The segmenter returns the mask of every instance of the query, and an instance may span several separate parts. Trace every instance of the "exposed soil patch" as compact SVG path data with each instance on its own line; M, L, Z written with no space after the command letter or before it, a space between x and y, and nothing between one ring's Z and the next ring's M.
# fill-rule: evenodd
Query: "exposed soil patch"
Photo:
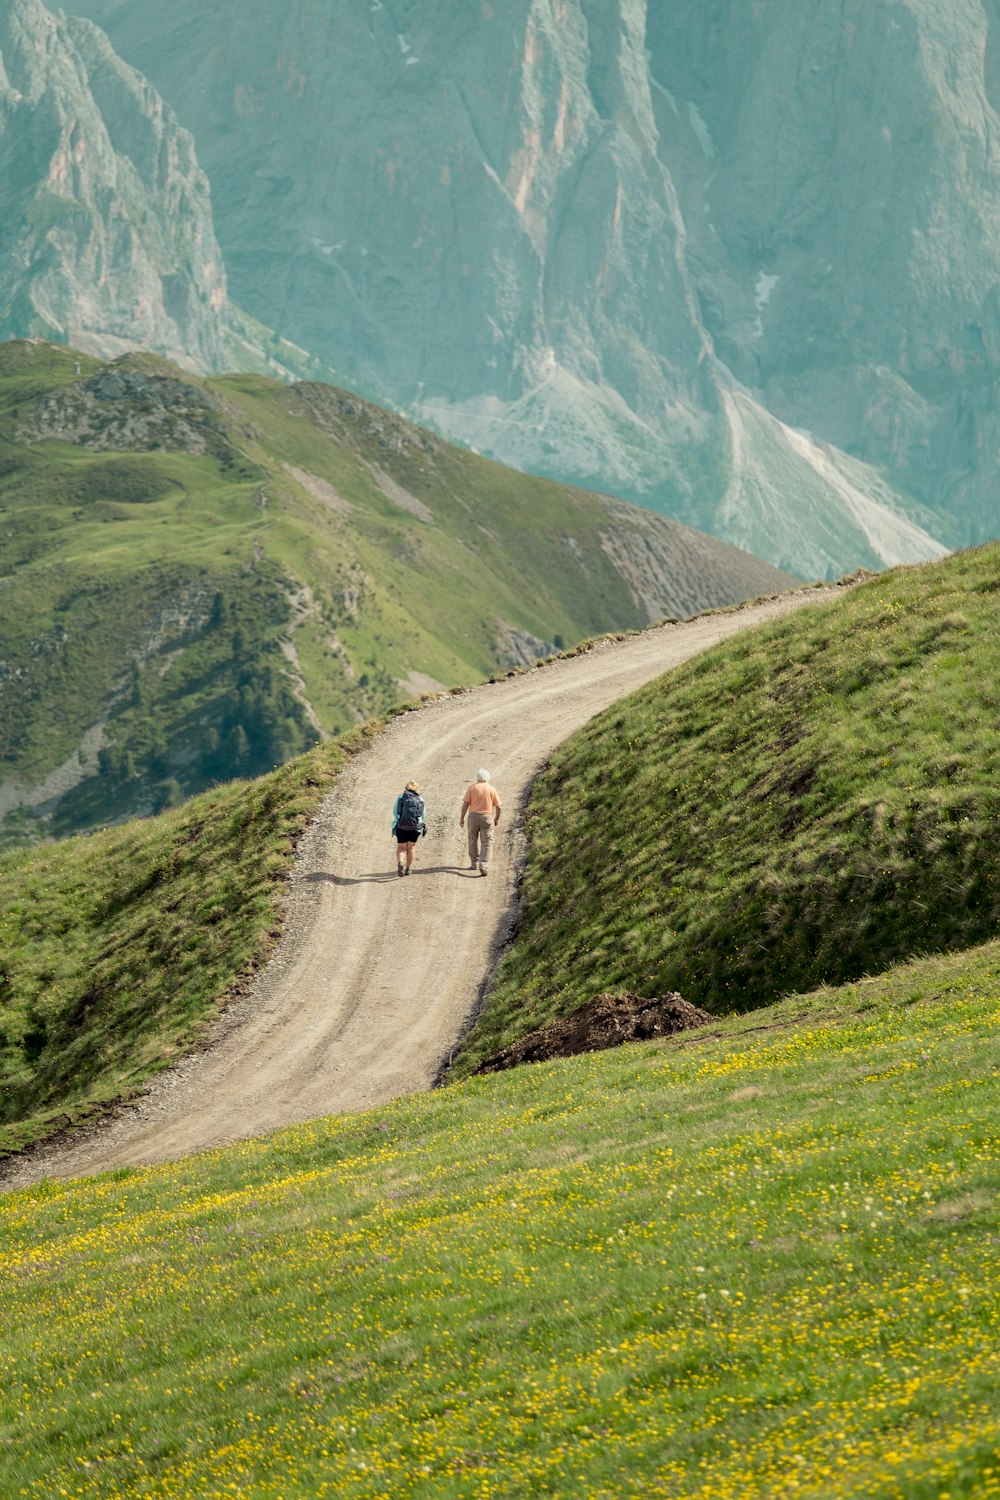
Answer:
M381 492L393 503L429 525L435 525L434 516L425 503L413 495L402 486L389 474L377 465L369 464L367 466Z
M337 514L349 515L353 509L350 503L341 496L328 481L296 466L286 462L282 466L294 480L312 496Z
M519 1065L614 1048L629 1042L651 1040L713 1023L715 1018L687 1002L676 992L661 998L640 997L630 993L602 993L575 1010L570 1015L532 1033L482 1062L475 1072L482 1074L505 1070Z

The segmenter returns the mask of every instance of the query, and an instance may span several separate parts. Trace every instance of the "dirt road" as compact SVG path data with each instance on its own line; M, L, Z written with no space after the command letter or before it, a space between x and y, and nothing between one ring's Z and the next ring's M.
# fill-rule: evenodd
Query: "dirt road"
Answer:
M534 773L556 745L609 703L729 636L832 595L806 589L762 605L650 631L526 674L441 699L396 720L350 765L307 836L290 889L286 934L250 995L227 1010L209 1047L161 1077L138 1104L74 1142L50 1146L8 1171L5 1186L168 1160L328 1113L363 1109L432 1085L474 1011L511 923L514 880L523 847L519 810ZM470 872L458 817L463 790L479 765L489 768L505 807L488 879ZM399 880L390 832L392 800L409 778L420 784L428 806L429 834L419 842L415 873Z

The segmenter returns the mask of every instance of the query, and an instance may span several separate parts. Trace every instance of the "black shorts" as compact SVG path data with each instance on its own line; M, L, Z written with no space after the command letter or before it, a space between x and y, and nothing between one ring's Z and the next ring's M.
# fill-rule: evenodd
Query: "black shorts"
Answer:
M396 841L400 844L415 843L420 836L420 830L406 830L397 828L395 832Z

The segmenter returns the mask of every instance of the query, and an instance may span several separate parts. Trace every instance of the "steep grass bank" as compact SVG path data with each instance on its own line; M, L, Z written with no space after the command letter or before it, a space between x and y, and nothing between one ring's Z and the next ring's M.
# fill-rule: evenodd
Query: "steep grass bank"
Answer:
M15 1150L125 1095L189 1046L220 1000L269 947L279 924L279 894L298 837L363 733L345 745L329 743L259 781L226 785L158 818L0 858L0 1153Z
M928 567L893 571L836 601L739 637L609 709L560 749L538 782L528 814L530 845L519 929L481 1018L458 1060L458 1072L606 989L655 995L677 990L690 1002L717 1012L750 1009L794 991L874 973L911 954L960 948L994 935L1000 915L1000 547L991 545Z
M618 1500L627 1493L715 1500L793 1495L809 1500L981 1500L999 1495L1000 1318L996 1035L1000 1009L1000 944L910 965L877 980L798 998L756 1016L720 1022L711 1035L529 1068L406 1101L369 1115L336 1118L169 1167L65 1185L48 1183L5 1200L0 1270L9 1319L0 1354L0 1455L8 1496L187 1500L196 1494L280 1500L555 1496Z

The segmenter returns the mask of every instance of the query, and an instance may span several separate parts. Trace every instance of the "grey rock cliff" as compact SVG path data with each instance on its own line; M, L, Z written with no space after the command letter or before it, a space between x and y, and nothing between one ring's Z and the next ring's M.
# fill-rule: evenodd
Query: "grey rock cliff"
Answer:
M645 84L641 5L623 28L618 6L538 3L533 0L474 8L448 0L390 5L219 3L208 11L182 0L163 11L141 2L130 6L90 5L128 57L151 73L194 132L209 173L234 296L265 322L350 369L357 381L407 404L506 460L586 482L689 493L689 450L698 452L711 436L711 378L698 366L706 346L682 249L684 228L671 182L655 160L656 132Z
M227 293L222 257L213 231L208 183L196 160L193 140L145 79L121 61L103 34L87 20L55 15L37 0L4 0L0 17L0 337L41 336L105 355L144 345L198 368L217 368L224 362L222 332Z
M925 558L994 530L993 470L999 438L995 375L1000 351L1000 145L998 0L823 3L817 0L370 0L285 0L76 1L154 81L194 132L213 185L219 232L238 301L355 377L504 460L642 500L806 574Z
M686 198L692 256L699 261L705 323L718 353L774 414L883 469L907 492L957 518L965 541L996 533L994 469L1000 435L996 382L1000 352L1000 11L997 0L904 0L891 4L825 4L820 0L700 0L649 9L650 70L659 119L687 110L707 152L702 191Z

